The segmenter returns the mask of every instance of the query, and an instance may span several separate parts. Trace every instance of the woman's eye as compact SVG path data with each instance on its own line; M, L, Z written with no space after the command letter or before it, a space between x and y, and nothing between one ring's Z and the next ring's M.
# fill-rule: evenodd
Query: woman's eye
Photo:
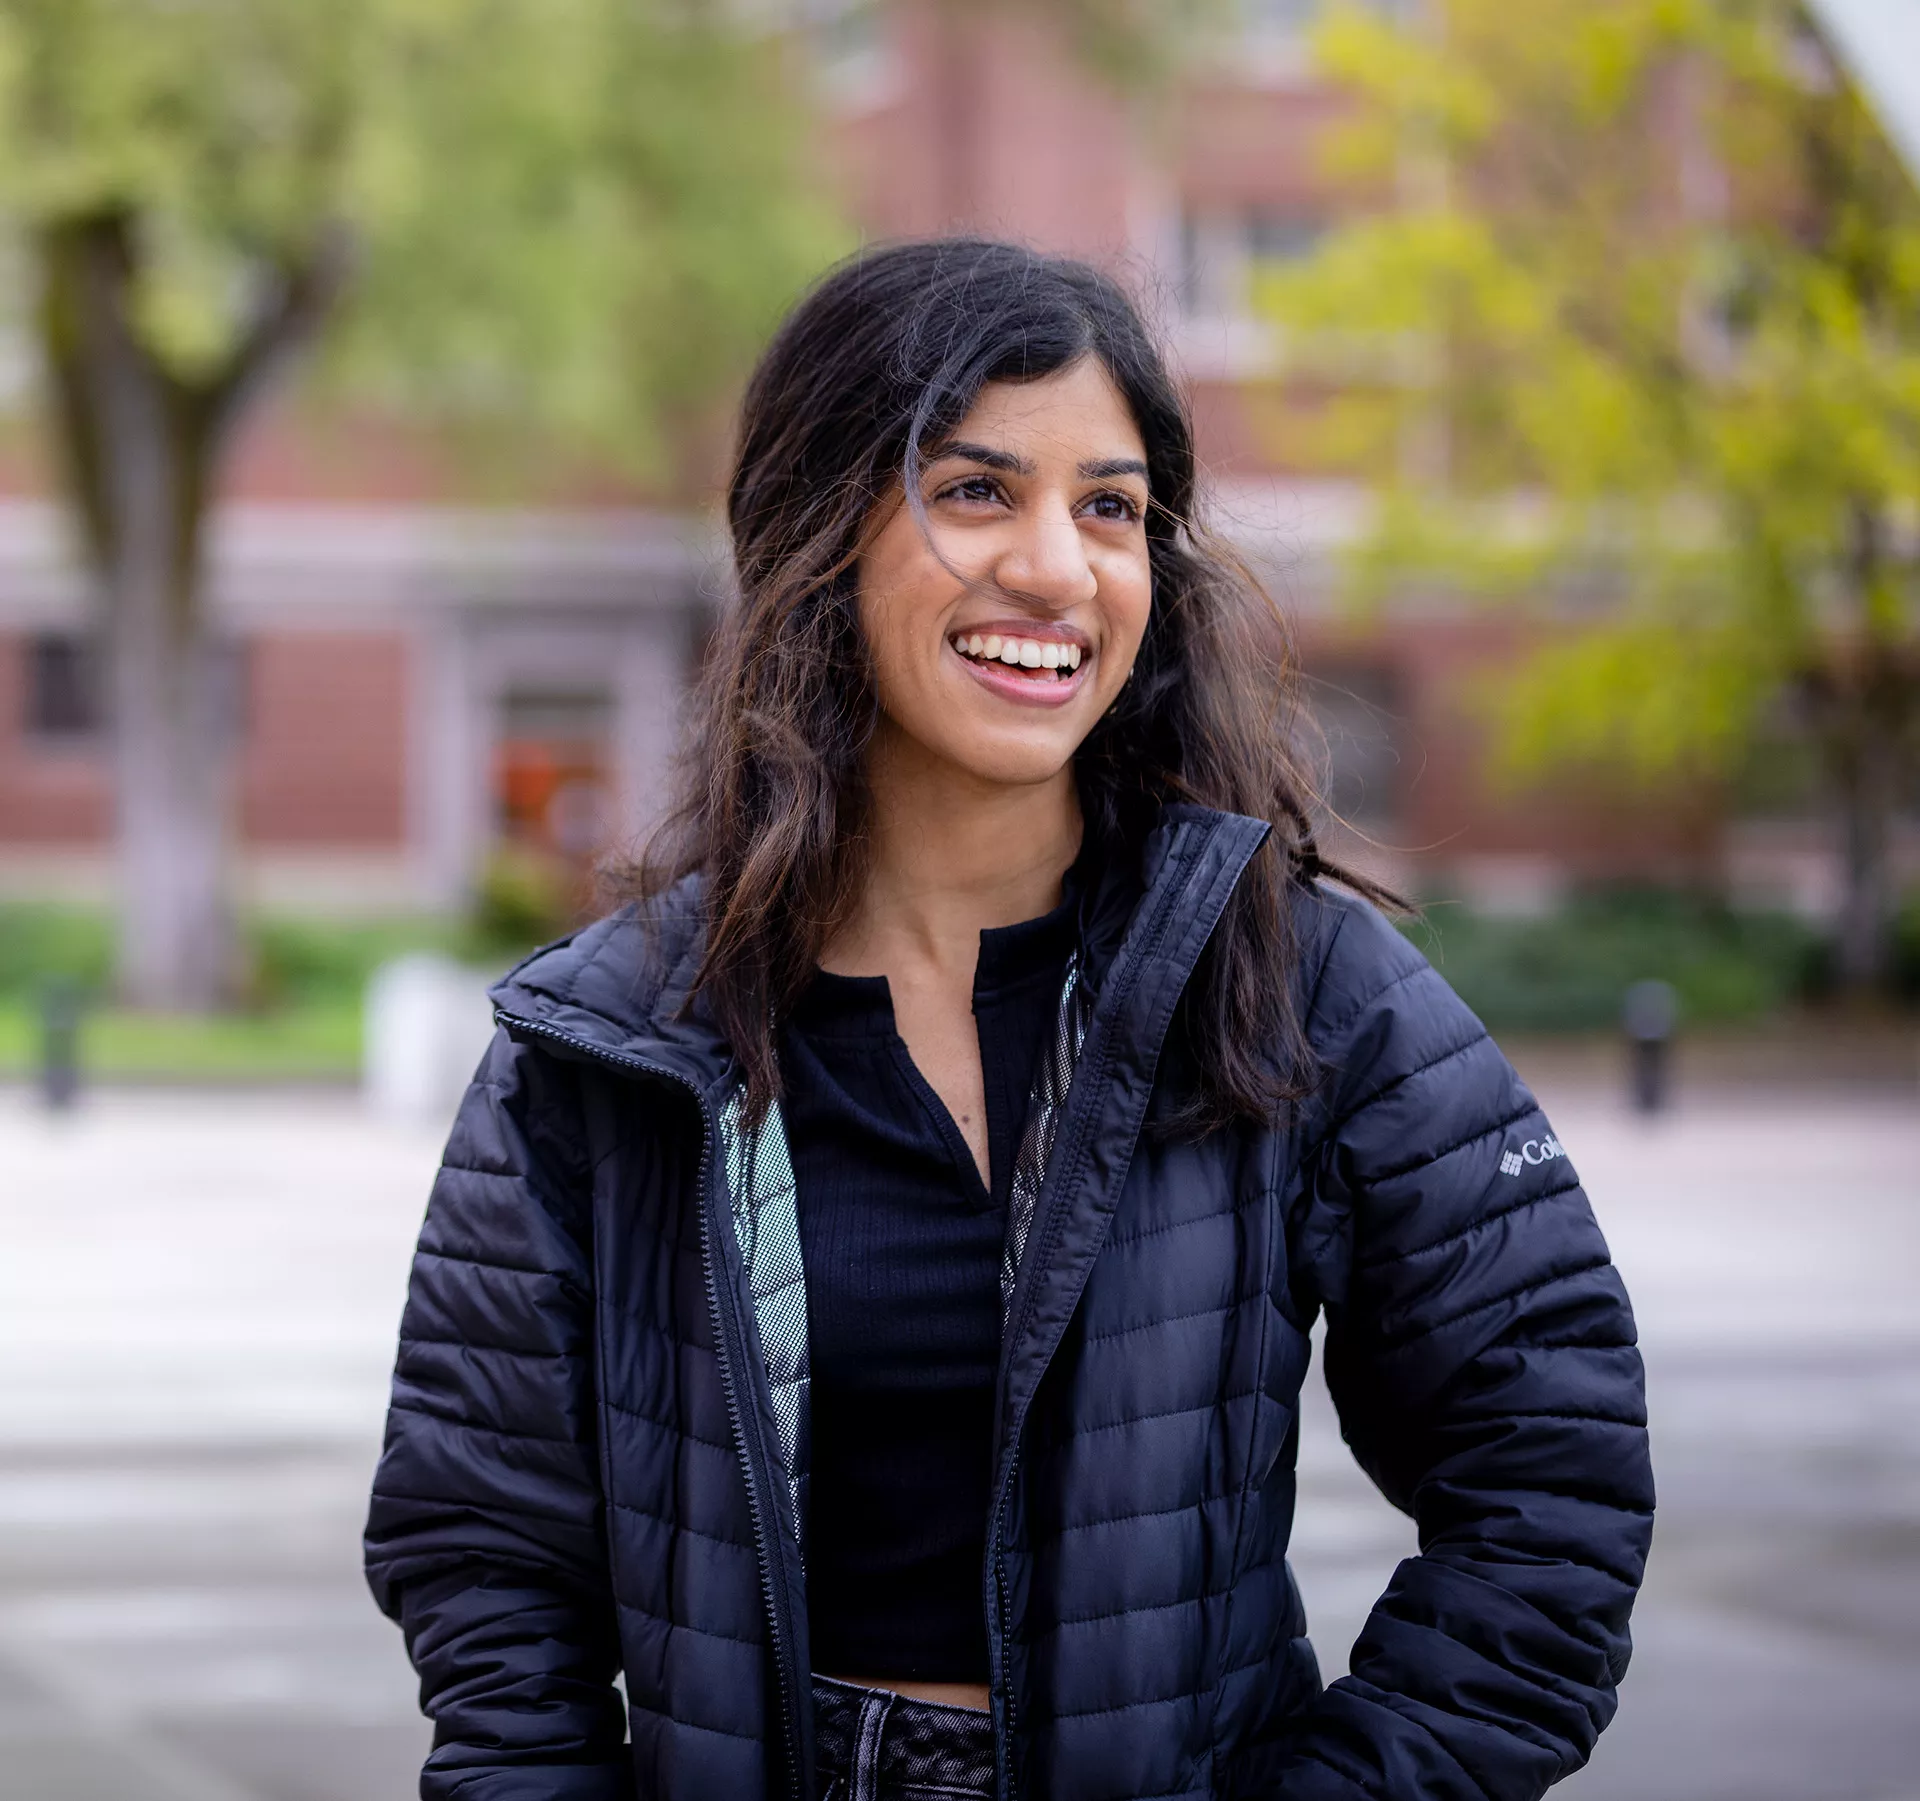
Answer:
M1141 508L1131 496L1121 492L1110 491L1095 496L1089 503L1089 509L1100 519L1117 522L1131 523L1141 517Z
M963 501L990 503L998 498L998 484L987 476L966 478L943 489L936 498L942 500L954 499Z

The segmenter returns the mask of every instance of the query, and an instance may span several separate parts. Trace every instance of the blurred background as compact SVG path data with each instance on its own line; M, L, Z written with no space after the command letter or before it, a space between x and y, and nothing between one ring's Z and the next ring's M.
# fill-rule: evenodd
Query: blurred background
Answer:
M717 511L733 396L759 342L810 278L861 242L966 228L1085 255L1121 275L1161 327L1194 397L1212 524L1267 581L1294 621L1330 842L1422 903L1408 927L1544 1095L1633 1289L1649 1359L1663 1513L1620 1720L1567 1792L1595 1801L1917 1801L1920 1783L1920 11L1918 0L872 0L0 0L0 1801L398 1801L426 1748L400 1643L359 1587L356 1543L411 1245L454 1096L487 1033L486 981L591 911L595 863L634 844L659 806L681 697L727 591ZM1412 1531L1355 1472L1310 1381L1296 1562L1329 1678Z

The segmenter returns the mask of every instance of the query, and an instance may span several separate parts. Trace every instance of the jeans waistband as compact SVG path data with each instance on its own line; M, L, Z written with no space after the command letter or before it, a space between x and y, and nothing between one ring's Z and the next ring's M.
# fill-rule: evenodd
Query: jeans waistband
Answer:
M933 1703L816 1676L812 1679L821 1791L839 1801L971 1801L992 1796L994 1781L994 1746L990 1716L978 1710Z

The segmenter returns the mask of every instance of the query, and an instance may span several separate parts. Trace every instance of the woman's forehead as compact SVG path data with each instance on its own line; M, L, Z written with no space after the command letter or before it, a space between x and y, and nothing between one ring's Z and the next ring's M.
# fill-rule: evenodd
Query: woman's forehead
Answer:
M1102 362L1090 356L1048 375L1021 381L992 381L984 387L948 438L1022 449L1032 457L1064 455L1072 462L1145 457L1145 445L1132 409Z

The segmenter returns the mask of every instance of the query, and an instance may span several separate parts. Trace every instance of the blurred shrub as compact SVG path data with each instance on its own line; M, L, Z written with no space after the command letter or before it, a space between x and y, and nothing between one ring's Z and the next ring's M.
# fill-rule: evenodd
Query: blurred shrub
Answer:
M568 866L527 853L507 852L488 864L468 920L429 915L363 919L255 916L243 928L247 959L246 1010L257 1012L357 1000L369 976L380 965L411 950L434 950L480 965L500 968L570 928L577 917L576 883ZM104 998L112 988L113 924L104 910L53 903L0 903L0 999L28 1004L52 981L67 981Z
M253 920L247 933L251 960L249 1000L262 1010L358 998L371 974L382 964L406 952L425 949L458 953L461 935L458 922L427 916L366 920L336 920L278 917Z
M1920 887L1908 892L1896 917L1893 939L1893 977L1896 990L1907 1001L1920 1001Z
M578 907L575 878L569 866L558 859L521 847L503 845L495 849L482 874L476 891L470 925L475 954L493 961L517 957L567 932L576 922Z
M105 987L112 968L112 929L104 913L50 904L17 903L0 905L0 996L21 997L36 995L49 980L68 981L94 991Z
M245 998L253 1011L357 999L369 974L382 963L409 950L436 949L459 955L467 949L469 936L459 921L425 916L364 920L335 920L277 917L253 918L244 927L249 971ZM98 996L107 997L112 987L113 927L107 914L90 908L39 903L0 905L0 999L31 1002L50 981L69 981Z
M1665 891L1610 891L1578 896L1552 915L1524 920L1486 916L1452 903L1435 902L1404 928L1490 1029L1549 1032L1614 1029L1627 985L1646 977L1665 979L1679 991L1682 1025L1734 1023L1764 1016L1806 996L1818 979L1823 946L1819 930L1789 915L1738 912L1700 897Z
M41 1053L40 995L52 980L74 981L93 997L81 1029L81 1056L90 1076L141 1080L242 1082L300 1080L351 1081L359 1070L363 991L369 974L388 959L417 948L469 954L472 936L460 920L427 916L364 920L253 918L244 926L250 976L240 1009L209 1017L154 1015L120 1010L111 1004L112 930L107 915L90 909L50 906L0 906L0 1077L17 1078L34 1071Z

